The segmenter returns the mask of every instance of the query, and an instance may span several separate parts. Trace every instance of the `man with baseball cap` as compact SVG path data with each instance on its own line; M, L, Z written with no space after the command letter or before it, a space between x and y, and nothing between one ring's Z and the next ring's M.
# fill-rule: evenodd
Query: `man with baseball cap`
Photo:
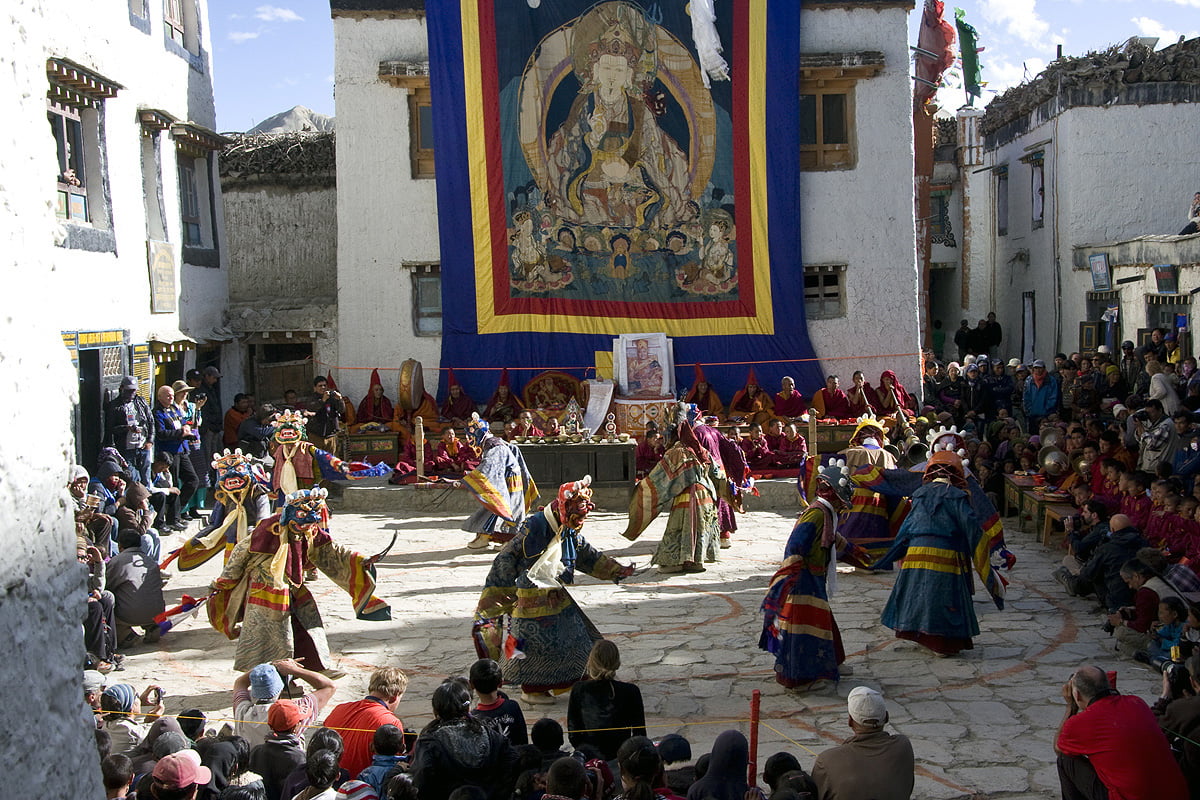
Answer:
M850 727L854 735L841 745L822 752L815 761L812 776L817 785L819 800L908 800L913 792L915 761L912 746L907 736L889 734L883 729L889 718L885 702L879 691L861 686L850 691L847 701Z
M152 773L151 795L158 800L191 800L196 797L198 790L209 783L213 777L209 767L202 766L200 757L195 750L185 749L165 756L157 761Z
M294 699L294 704L302 713L299 733L315 720L337 690L333 681L320 673L305 669L292 658L271 663L259 664L236 679L233 686L233 710L236 734L246 738L252 748L266 741L269 733L268 716L272 705L284 689L284 677L289 676L301 679L312 686L314 691Z

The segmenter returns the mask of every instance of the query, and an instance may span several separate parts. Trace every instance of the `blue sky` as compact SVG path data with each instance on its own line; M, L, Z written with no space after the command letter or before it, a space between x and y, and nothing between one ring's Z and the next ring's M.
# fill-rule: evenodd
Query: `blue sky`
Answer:
M223 131L245 130L267 117L298 104L329 115L334 114L332 21L327 0L285 0L278 5L260 5L232 0L209 0L209 12L213 50L218 128ZM946 2L947 17L953 20L953 7L960 6L979 33L985 90L981 105L1000 91L1035 75L1054 58L1056 45L1063 44L1065 53L1077 55L1137 36L1158 36L1160 47L1174 42L1181 34L1191 38L1200 35L1200 0L962 0ZM962 89L943 89L938 96L944 108L951 111L964 103ZM920 4L909 19L912 44L921 10Z

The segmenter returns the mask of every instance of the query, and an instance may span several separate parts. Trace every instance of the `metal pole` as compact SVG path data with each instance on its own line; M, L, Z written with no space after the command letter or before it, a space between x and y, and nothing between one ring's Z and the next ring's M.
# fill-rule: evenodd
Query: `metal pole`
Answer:
M758 745L761 699L761 692L757 689L752 692L751 706L749 746L748 785L752 787L756 787Z

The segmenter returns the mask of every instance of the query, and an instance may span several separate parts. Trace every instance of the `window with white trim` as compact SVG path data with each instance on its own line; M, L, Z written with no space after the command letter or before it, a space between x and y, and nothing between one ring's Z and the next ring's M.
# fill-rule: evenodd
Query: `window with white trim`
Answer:
M831 319L845 316L845 281L846 265L840 264L804 265L804 308L807 319Z
M57 217L67 222L104 229L111 229L111 220L105 198L106 160L102 151L103 131L103 102L117 95L119 85L64 59L53 58L47 61L47 75L49 82L47 97L47 116L56 152Z
M414 335L424 337L442 335L442 310L440 264L436 263L410 264L412 279L412 310Z

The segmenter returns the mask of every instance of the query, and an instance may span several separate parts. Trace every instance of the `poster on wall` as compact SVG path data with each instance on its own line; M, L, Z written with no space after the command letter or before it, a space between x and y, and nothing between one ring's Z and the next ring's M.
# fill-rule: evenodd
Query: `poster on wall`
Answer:
M1112 289L1111 280L1111 274L1109 268L1107 254L1101 253L1099 254L1092 254L1088 258L1093 284L1093 291L1108 291Z
M1178 293L1178 287L1177 266L1171 264L1153 265L1157 291L1161 294L1174 294Z
M172 313L176 311L177 294L176 287L176 268L174 250L172 243L148 240L148 259L151 294L151 313Z
M670 343L664 333L647 334L622 334L616 341L614 357L620 396L628 397L660 397L673 395L673 366Z
M791 374L804 389L820 387L823 379L794 287L803 283L799 225L800 3L715 0L715 30L730 64L730 80L706 80L699 63L686 4L631 0L460 0L427 4L443 298L442 364L464 368L461 379L474 396L488 396L502 366L517 384L550 367L584 377L617 335L649 330L671 337L680 359L701 361L719 349L730 366L715 367L710 379L734 387L744 380L744 368L731 365L754 360L765 383Z

